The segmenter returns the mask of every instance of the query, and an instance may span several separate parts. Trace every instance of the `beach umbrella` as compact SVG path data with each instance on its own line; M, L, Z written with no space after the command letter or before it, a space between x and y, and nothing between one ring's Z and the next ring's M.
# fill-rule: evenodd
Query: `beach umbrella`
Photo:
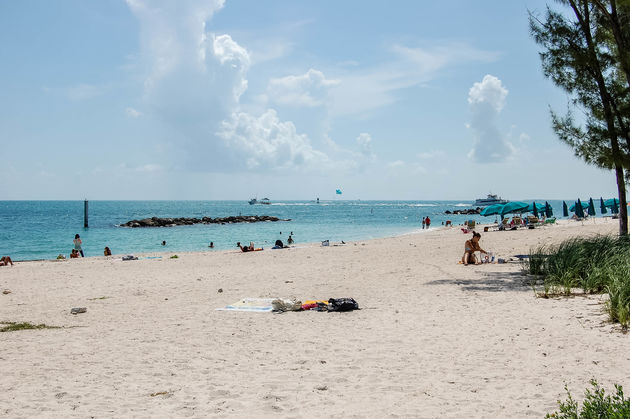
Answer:
M602 197L600 197L600 210L602 215L607 213L606 205L605 204Z
M592 198L589 198L588 213L589 216L593 216L596 214L595 211L594 203Z
M547 218L551 217L553 216L553 212L552 208L548 202L546 200L545 205L545 214Z
M480 213L480 215L485 216L497 215L501 213L501 211L505 204L493 204L483 209Z
M567 205L565 201L563 201L563 215L564 217L568 217L568 209Z
M533 213L534 217L538 218L539 215L537 207L535 202L534 201L532 206L533 208Z
M617 214L619 213L619 209L617 204L617 200L615 199L613 199L613 205L611 209L611 211L613 214Z
M578 197L578 200L575 206L575 213L579 218L583 218L585 217L583 204L582 203L580 199Z
M589 204L588 203L582 202L580 200L580 205L583 211L587 209ZM570 208L569 206L569 211L574 212L576 212L577 204L577 202L575 202Z
M604 202L605 206L612 209L613 207L617 207L617 211L618 209L618 205L619 201L615 198L613 198L605 201Z
M503 219L504 214L515 213L519 213L527 210L529 206L530 205L526 203L521 201L512 201L507 203L506 203L501 210L500 214Z

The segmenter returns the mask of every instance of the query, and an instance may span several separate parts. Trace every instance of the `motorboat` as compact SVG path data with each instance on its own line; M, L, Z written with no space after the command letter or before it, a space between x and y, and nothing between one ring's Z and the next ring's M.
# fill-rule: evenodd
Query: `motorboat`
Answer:
M259 203L265 205L270 205L271 203L269 199L270 198L265 198L261 199Z
M247 202L251 205L253 205L257 203L257 201L258 203L257 198L253 198L251 199Z
M482 207L484 206L488 206L496 204L504 204L508 202L508 200L503 199L497 195L495 194L489 194L488 193L487 198L482 198L476 199L476 200L473 205L476 206Z

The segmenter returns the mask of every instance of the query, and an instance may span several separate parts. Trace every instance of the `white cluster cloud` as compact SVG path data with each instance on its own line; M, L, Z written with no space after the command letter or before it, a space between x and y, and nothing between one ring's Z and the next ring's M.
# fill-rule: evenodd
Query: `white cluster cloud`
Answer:
M278 104L311 107L321 106L324 102L328 88L340 83L336 80L328 80L321 71L313 69L309 69L305 74L296 76L292 75L281 78L270 79L267 89L267 94L270 99Z
M504 161L512 157L515 149L512 145L500 131L497 125L498 116L505 105L508 91L497 77L490 75L486 75L481 82L475 82L469 91L468 101L472 114L472 119L468 126L472 131L474 139L473 149L469 152L469 157L480 163L491 163Z
M316 169L329 166L328 156L312 147L307 136L303 134L298 134L292 121L284 122L279 119L275 110L269 109L259 117L255 117L247 113L242 112L234 113L230 119L223 122L221 129L218 134L226 143L230 149L242 156L248 169L268 169L272 168L287 169Z
M142 60L145 65L145 103L154 116L169 123L180 136L181 149L188 155L187 168L204 171L210 170L231 171L243 169L264 170L275 168L311 169L329 165L329 156L313 148L307 135L299 133L291 121L282 121L274 109L266 109L254 114L245 112L239 101L248 88L247 73L251 65L251 54L228 34L217 35L206 32L206 22L224 5L222 0L178 2L147 2L139 0L127 0L128 4L141 23ZM316 106L321 97L320 92L336 82L327 79L318 70L309 70L306 74L271 80L270 89L278 103L308 106ZM130 117L140 116L128 108L127 113Z

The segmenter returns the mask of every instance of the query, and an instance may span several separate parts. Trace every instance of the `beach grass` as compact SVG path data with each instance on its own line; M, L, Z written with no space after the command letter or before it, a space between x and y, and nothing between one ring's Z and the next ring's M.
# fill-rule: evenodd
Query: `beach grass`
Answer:
M40 324L36 325L28 322L0 322L0 325L5 325L0 328L0 332L8 332L24 330L39 329L56 329L60 327L55 326L51 326L44 324Z
M580 408L579 404L573 398L566 385L567 397L567 401L558 401L559 411L554 412L545 416L547 418L561 418L565 419L574 418L626 418L630 417L630 399L625 398L622 386L615 384L615 393L611 395L607 395L602 387L600 387L596 380L591 380L592 390L588 388L585 391L585 397Z
M577 288L588 294L603 293L608 293L607 310L612 321L620 323L626 329L630 321L630 238L625 236L598 235L590 238L572 238L554 246L540 246L530 250L530 256L525 265L526 271L530 274L543 277L543 289L542 296L559 295L571 295Z

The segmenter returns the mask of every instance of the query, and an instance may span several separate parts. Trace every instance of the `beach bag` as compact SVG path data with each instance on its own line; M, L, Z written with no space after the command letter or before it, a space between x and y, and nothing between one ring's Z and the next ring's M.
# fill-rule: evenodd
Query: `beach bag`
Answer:
M359 306L357 302L352 298L330 298L328 302L328 311L332 311L343 312L347 311L358 310Z

